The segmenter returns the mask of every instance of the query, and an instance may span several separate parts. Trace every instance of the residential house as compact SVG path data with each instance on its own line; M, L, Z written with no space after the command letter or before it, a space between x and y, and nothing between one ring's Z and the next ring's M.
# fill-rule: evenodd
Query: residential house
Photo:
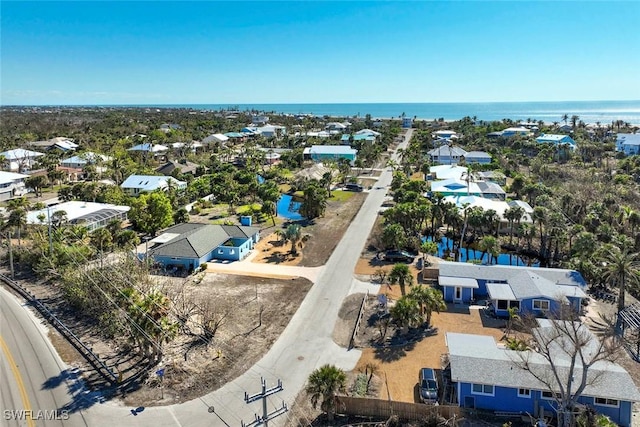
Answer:
M182 128L183 127L178 124L169 123L165 123L160 126L159 130L163 132L167 133L171 131L177 130L181 130Z
M200 165L186 160L187 159L181 159L179 160L171 160L156 169L156 171L166 176L172 176L174 173L196 175Z
M573 150L576 148L576 144L574 140L570 136L566 135L554 134L543 134L536 138L537 143L548 143L553 144L557 146L565 146Z
M434 139L438 139L443 138L449 140L454 139L458 139L459 137L457 133L455 131L451 130L439 130L432 133L433 140Z
M553 395L560 389L551 389L537 378L551 373L549 361L534 349L515 351L498 345L493 337L488 336L446 332L449 364L444 375L450 376L458 405L466 408L502 412L529 414L534 417L555 416L556 403ZM633 403L640 401L640 393L628 372L622 366L603 360L594 363L587 372L587 384L577 401L580 405L592 407L598 413L610 417L613 422L624 427L631 427ZM551 356L562 384L568 383L571 349L552 347ZM547 319L538 319L539 326L533 333L548 334L553 327ZM578 332L589 338L587 345L596 346L598 339L583 324ZM577 378L573 383L576 388L583 371L578 360L574 373ZM520 368L523 358L527 360L530 371ZM568 339L564 346L572 346Z
M201 264L215 259L220 260L240 260L246 257L260 238L259 228L254 227L231 225L218 225L195 223L184 223L171 227L155 238L147 242L152 246L148 251L147 255L166 269L183 269L187 271L192 271L199 268Z
M315 162L321 162L329 160L333 160L336 161L341 158L348 159L353 166L357 155L357 150L343 145L334 146L332 145L314 145L310 147L306 147L303 151L303 155L305 159L312 160Z
M0 158L3 158L5 163L4 168L11 172L23 172L31 170L32 168L37 162L38 157L44 156L44 153L18 148L0 153Z
M434 194L439 194L443 196L476 196L490 199L505 200L506 198L506 192L497 183L489 182L455 179L446 179L448 180L436 181L432 181L430 191Z
M256 126L262 126L266 125L269 121L269 117L265 115L253 115L252 118L252 124Z
M141 143L130 148L126 151L142 153L145 154L151 153L153 157L160 157L165 156L170 147L164 146L166 145L147 143Z
M368 135L376 137L376 138L381 136L381 133L370 129L363 129L356 132L355 131L355 135Z
M500 222L498 232L501 233L509 233L512 225L505 215L508 210L517 205L512 201L508 202L501 200L492 199L483 197L466 196L447 196L444 200L455 204L459 209L462 216L464 210L476 207L482 208L485 212L489 210L495 211L499 218ZM532 218L533 208L525 202L520 202L527 207L521 206L523 209L523 215L519 222L522 223L533 223Z
M224 134L219 133L215 133L208 136L203 139L202 142L204 144L224 144L228 142L230 138L230 137Z
M430 156L431 161L438 164L447 164L445 165L457 164L467 153L465 150L459 147L446 144L430 150L427 154Z
M490 164L492 160L492 156L486 152L480 151L472 151L468 152L463 156L465 163L470 164Z
M376 138L374 135L368 134L352 134L354 135L347 134L343 134L341 137L341 144L345 145L349 145L353 140L353 142L364 141L368 142L372 144L375 143Z
M171 186L179 190L186 189L187 183L168 176L135 175L130 175L120 186L128 195L135 196L147 192L152 192L158 190L166 191Z
M532 135L532 131L531 130L527 128L522 126L517 126L519 127L510 127L503 130L501 132L500 136L504 138L507 138L517 136L528 136Z
M413 118L409 117L403 117L402 120L402 128L411 128L413 124Z
M74 143L72 139L64 137L56 137L49 140L29 142L28 144L29 146L44 150L48 150L57 149L63 152L73 151L79 147L79 144Z
M616 151L624 152L626 156L632 155L636 155L640 154L640 133L618 133L616 139Z
M171 146L176 153L180 153L182 155L186 154L187 151L190 151L192 153L199 153L204 151L204 145L197 141L193 141L188 143L182 142L171 143Z
M56 221L54 214L57 212L64 212L65 222L76 225L81 225L85 227L90 231L104 227L114 220L127 221L127 213L130 209L130 206L122 206L110 204L79 201L69 201L47 207L49 208L37 210L27 212L27 224L49 224L50 219Z
M84 153L67 158L60 161L60 166L67 168L78 169L82 169L89 164L94 164L105 163L111 161L112 157L105 155L92 152L84 152Z
M286 134L286 127L278 125L265 125L267 126L257 127L255 130L258 134L266 138L270 138L273 137L278 138Z
M562 305L569 305L578 313L581 308L582 301L585 297L586 283L580 273L574 270L496 265L482 265L467 263L442 261L438 264L439 270L439 282L442 287L445 301L452 302L469 302L475 299L485 299L491 301L491 308L498 317L509 317L508 308L516 307L519 313L529 313L537 316L559 311Z
M453 165L445 164L447 165L430 166L429 171L431 176L429 178L433 179L434 178L438 180L447 180L452 179L461 180L468 172L468 168L463 166Z
M341 133L345 131L346 131L347 127L345 124L337 122L330 122L325 125L325 129L327 132L334 133Z
M29 176L27 175L10 172L0 171L0 201L8 200L14 197L24 196L28 191L25 185L24 180Z

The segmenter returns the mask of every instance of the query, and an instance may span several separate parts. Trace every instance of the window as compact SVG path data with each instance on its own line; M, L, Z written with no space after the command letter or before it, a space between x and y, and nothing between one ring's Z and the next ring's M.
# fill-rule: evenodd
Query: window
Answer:
M520 301L509 301L509 308L516 308L518 311L520 308Z
M614 399L602 398L595 398L595 404L598 405L604 406L619 407L619 401Z
M522 397L529 398L531 394L530 389L523 388L519 388L518 391L518 397Z
M475 394L491 395L492 397L494 394L494 386L492 385L478 384L472 384L472 393Z
M533 309L538 310L548 311L549 309L549 301L545 300L540 300L534 299L533 302Z
M551 400L552 399L557 399L560 397L559 394L556 393L554 397L554 393L553 393L549 391L542 391L542 398L545 399Z
M500 310L507 310L508 306L508 301L506 300L498 300L497 303L497 308Z

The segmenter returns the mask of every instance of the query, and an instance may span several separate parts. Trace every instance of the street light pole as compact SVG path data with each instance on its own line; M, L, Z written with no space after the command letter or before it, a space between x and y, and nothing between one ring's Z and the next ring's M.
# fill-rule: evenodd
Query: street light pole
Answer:
M49 248L49 254L51 257L53 253L52 234L52 220L50 210L50 206L48 205L47 207L48 225Z

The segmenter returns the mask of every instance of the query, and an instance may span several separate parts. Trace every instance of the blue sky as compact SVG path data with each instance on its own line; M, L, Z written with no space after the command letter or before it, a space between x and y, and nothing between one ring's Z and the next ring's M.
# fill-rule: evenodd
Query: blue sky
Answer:
M640 100L640 34L637 30L640 2L462 1L424 1L244 2L95 1L91 2L1 2L0 81L2 104L109 104L439 102L607 100Z

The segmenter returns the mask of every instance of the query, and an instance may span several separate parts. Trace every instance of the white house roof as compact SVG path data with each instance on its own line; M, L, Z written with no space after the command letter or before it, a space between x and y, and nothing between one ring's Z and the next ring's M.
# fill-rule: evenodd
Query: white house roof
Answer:
M103 161L109 161L113 159L109 156L92 152L86 152L79 155L73 156L69 158L61 160L61 163L86 164L86 163L95 162L99 157Z
M456 132L452 130L439 130L434 132L435 135L444 137L448 136L450 137L456 135Z
M462 175L468 172L468 168L466 167L455 165L440 165L436 166L431 166L429 170L432 174L436 173L436 178L444 180L451 179L461 179Z
M547 390L546 386L534 377L530 372L520 369L517 364L523 353L498 347L493 337L489 336L467 334L448 332L446 338L449 353L452 381L459 382L494 385L499 387L518 388L524 388L538 390ZM628 401L640 401L640 393L626 370L617 364L603 361L594 363L588 372L588 378L592 379L599 375L598 381L591 381L584 390L583 395ZM529 350L529 362L537 372L548 369L548 362L539 354ZM569 375L568 361L554 358L554 362L558 369L560 377ZM580 375L581 370L579 365L575 374ZM577 388L579 382L574 382Z
M154 153L158 152L167 151L169 148L166 146L159 144L143 143L132 147L127 150L130 151L137 151L154 152Z
M9 184L15 181L21 180L26 178L29 176L27 175L3 171L0 171L0 184Z
M513 200L508 202L509 206L513 207L517 206L522 208L526 213L533 213L533 209L527 202L520 200Z
M372 135L377 137L381 136L381 133L370 129L362 129L362 130L355 132L355 134L360 135Z
M501 300L516 301L517 299L513 292L511 288L508 284L498 283L487 283L486 286L489 295L492 300Z
M527 128L523 127L510 127L505 129L501 132L513 132L528 133L531 131Z
M475 289L479 288L477 280L469 278L460 277L456 277L440 276L439 279L439 284L442 286L456 286L464 288L470 288Z
M567 140L568 139L570 143L574 140L569 136L568 135L554 134L543 134L536 138L537 143L538 142L546 142L559 143Z
M6 160L22 160L42 156L45 154L43 153L19 148L10 150L0 153L0 156L4 156Z
M139 189L143 191L153 191L165 187L168 181L173 182L177 186L183 186L187 184L170 176L161 176L139 175L131 175L119 186L123 188Z
M69 222L73 222L73 221L88 215L96 214L101 211L114 211L122 213L130 210L130 206L122 206L110 204L79 201L68 201L44 209L31 211L27 212L27 224L34 224L49 223L49 214L53 216L55 212L64 211ZM38 217L42 215L44 216L44 220L42 223Z
M484 210L494 210L499 216L502 222L506 222L505 214L507 210L511 208L513 202L508 202L476 196L448 196L444 198L444 201L453 203L461 210L465 208L465 206L469 208L480 207ZM525 215L522 216L521 222L532 223L531 214L533 211L529 206L529 210L525 210Z
M228 141L229 137L225 135L220 133L215 133L217 134L212 134L203 139L202 143L206 143L217 142L222 143Z
M314 146L304 148L303 154L348 154L346 155L356 154L357 150L352 148L348 146L340 145L312 145Z

